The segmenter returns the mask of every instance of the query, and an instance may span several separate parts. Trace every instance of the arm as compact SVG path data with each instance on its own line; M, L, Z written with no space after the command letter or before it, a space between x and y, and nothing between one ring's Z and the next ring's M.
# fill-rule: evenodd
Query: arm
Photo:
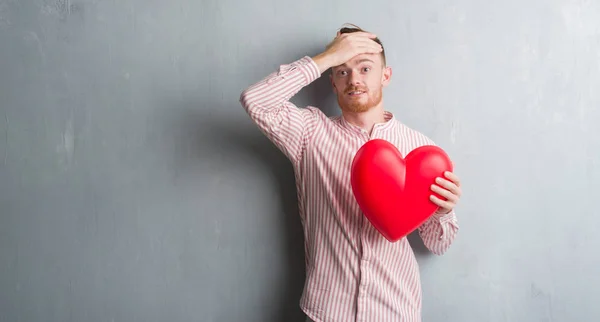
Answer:
M259 128L291 161L296 162L300 160L302 152L308 141L318 119L318 110L314 108L299 108L289 101L291 97L298 93L301 89L322 75L319 68L311 58L304 57L290 64L281 65L278 71L271 74L259 82L252 85L243 91L240 96L240 102L252 120L256 123Z
M418 232L426 247L433 253L437 255L442 255L447 251L456 238L459 228L458 221L454 209L461 196L460 180L458 176L452 172L445 172L443 177L437 178L431 189L432 194L429 199L438 206L438 210L426 221L418 228ZM417 133L417 146L424 145L437 145L431 139L421 133ZM439 198L432 193L437 194L444 199Z
M287 65L281 65L278 71L271 74L261 81L244 90L240 97L240 102L251 118L268 138L293 162L297 162L301 159L303 151L307 144L320 116L320 111L312 106L301 110L288 100L305 86L318 78L325 70L343 63L355 56L362 53L378 53L382 51L382 47L370 38L376 38L373 34L362 32L341 35L339 31L337 36L327 47L325 51L312 58L306 56L299 60Z

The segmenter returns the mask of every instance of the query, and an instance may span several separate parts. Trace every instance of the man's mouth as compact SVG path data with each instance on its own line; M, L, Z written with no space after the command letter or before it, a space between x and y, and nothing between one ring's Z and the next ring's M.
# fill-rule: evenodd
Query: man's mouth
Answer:
M348 92L348 95L353 96L357 96L365 93L365 91L361 91L357 90L358 91L352 91Z

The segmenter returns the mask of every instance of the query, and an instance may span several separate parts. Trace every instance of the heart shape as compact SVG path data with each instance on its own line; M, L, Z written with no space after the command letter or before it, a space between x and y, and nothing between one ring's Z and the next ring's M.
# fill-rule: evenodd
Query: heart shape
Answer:
M390 242L394 242L404 237L416 229L428 219L439 207L429 199L432 194L443 200L444 198L430 190L431 185L435 183L436 177L443 177L444 171L453 171L452 163L448 155L439 147L432 145L421 146L413 150L404 158L396 147L387 141L380 139L373 139L364 144L358 151L353 160L351 172L351 183L354 196L364 214L375 228Z

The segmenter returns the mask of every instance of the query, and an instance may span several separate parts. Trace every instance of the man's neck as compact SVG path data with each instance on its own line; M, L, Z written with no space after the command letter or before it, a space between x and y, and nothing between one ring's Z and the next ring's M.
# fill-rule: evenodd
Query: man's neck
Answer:
M371 134L375 124L379 123L383 123L386 121L383 107L380 103L380 105L376 106L365 112L359 113L350 112L346 111L342 111L342 114L345 120L349 123L359 127L366 131L367 133Z

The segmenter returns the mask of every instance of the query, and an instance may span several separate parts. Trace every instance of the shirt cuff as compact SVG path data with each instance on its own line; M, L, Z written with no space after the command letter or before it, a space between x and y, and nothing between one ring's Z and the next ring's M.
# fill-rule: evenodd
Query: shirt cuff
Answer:
M305 56L291 64L289 69L292 70L297 68L304 76L306 84L308 84L319 78L321 75L319 68L315 61L309 56Z
M449 212L450 213L444 214L438 213L434 213L432 217L439 221L441 223L452 222L452 221L456 215L454 209Z

